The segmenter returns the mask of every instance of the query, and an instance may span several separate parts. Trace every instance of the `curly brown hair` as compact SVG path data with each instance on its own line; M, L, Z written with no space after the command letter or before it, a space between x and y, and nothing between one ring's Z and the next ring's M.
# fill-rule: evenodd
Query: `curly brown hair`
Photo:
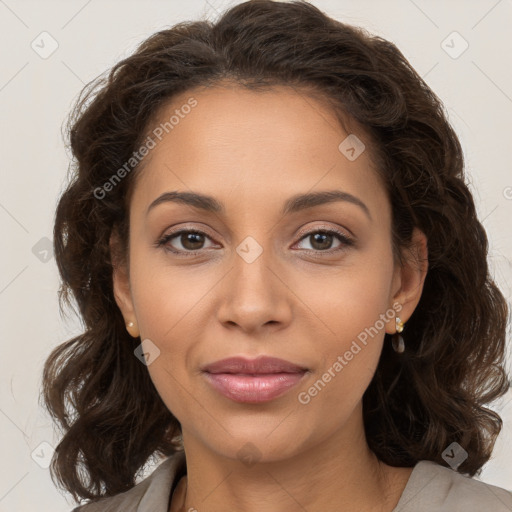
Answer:
M97 191L133 156L161 108L177 94L198 86L209 87L226 79L253 90L282 84L323 96L339 116L355 120L370 135L372 159L384 181L392 208L392 249L400 262L402 249L410 247L414 226L427 235L429 267L420 301L408 322L405 334L407 351L397 354L385 342L378 368L363 397L364 424L369 448L387 465L410 467L423 458L445 465L441 454L452 441L458 442L470 455L456 470L473 477L489 459L503 422L498 414L483 406L505 394L510 385L505 368L507 302L488 272L488 240L465 180L462 147L447 118L443 105L394 44L359 28L336 21L306 1L276 2L269 0L251 0L230 8L216 21L184 22L151 35L133 54L84 87L68 120L67 131L74 160L70 180L57 205L54 229L54 252L62 282L59 292L60 313L73 295L84 323L84 332L55 348L45 363L42 380L44 404L64 433L51 463L51 476L76 498L97 499L133 488L136 476L152 456L169 456L181 449L181 425L160 398L144 365L133 355L140 340L131 338L113 294L113 256L109 243L112 232L119 232L122 244L119 258L127 257L130 199L142 162L99 200Z

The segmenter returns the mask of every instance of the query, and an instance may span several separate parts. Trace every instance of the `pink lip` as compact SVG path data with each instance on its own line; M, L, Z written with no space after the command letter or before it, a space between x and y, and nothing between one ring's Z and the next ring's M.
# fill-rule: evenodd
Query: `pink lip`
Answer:
M307 368L302 367L285 360L264 356L254 359L248 359L241 357L235 357L221 360L205 366L202 369L206 378L213 388L228 398L237 402L254 403L266 402L280 396L299 383L307 372Z
M282 359L266 356L260 356L255 359L250 359L243 357L233 357L220 360L202 367L201 369L209 373L231 373L254 374L285 373L294 373L301 372L308 369Z

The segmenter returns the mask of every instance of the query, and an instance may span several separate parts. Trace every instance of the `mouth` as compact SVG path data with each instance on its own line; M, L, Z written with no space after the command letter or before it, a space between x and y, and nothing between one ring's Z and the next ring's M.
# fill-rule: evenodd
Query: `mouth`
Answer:
M218 392L227 398L239 403L260 403L269 401L281 396L301 382L309 369L285 360L261 355L258 359L249 359L242 357L236 357L221 360L203 367L202 371L208 383Z

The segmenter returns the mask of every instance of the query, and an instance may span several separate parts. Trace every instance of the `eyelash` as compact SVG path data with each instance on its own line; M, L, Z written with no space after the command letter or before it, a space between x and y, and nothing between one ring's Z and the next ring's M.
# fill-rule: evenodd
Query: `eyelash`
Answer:
M298 242L300 242L308 237L318 233L330 235L334 235L343 245L333 250L331 249L323 251L311 249L304 249L309 252L333 254L345 250L354 245L354 240L343 233L333 228L328 229L318 228L317 229L306 233L302 235ZM209 235L203 231L194 229L182 229L175 232L169 233L158 240L155 245L159 248L166 245L171 240L184 233L190 233L202 235L211 239ZM172 249L168 247L164 247L165 250L178 255L185 255L185 257L195 256L205 249L201 249L196 251L187 251Z

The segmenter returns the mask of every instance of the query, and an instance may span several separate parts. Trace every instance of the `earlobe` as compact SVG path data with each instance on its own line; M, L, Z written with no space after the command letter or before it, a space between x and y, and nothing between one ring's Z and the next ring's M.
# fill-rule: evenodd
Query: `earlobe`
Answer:
M137 338L140 336L140 333L137 325L136 322L131 321L126 324L126 328L129 333L132 337Z
M130 288L129 274L125 258L121 251L121 245L117 233L113 231L110 238L110 246L112 266L113 270L112 275L113 293L117 304L120 309L125 321L127 329L131 336L135 337L139 336L138 331Z

